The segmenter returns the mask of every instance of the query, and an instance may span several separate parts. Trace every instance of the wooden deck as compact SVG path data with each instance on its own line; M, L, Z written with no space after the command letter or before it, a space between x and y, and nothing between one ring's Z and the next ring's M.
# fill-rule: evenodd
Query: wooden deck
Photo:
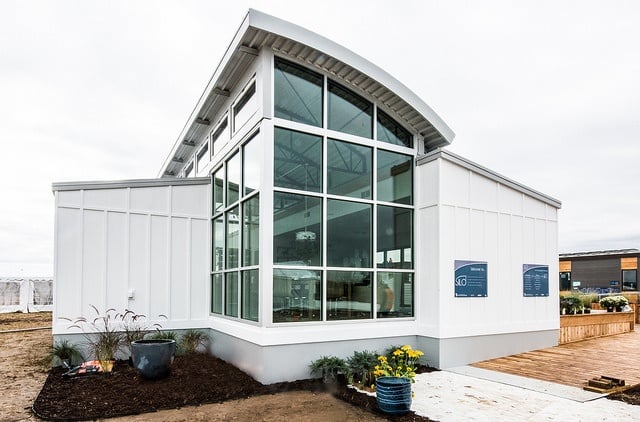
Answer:
M606 376L624 379L627 385L640 384L640 331L636 330L628 333L586 340L578 342L565 344L554 347L475 363L471 366L578 387L582 388L589 379Z

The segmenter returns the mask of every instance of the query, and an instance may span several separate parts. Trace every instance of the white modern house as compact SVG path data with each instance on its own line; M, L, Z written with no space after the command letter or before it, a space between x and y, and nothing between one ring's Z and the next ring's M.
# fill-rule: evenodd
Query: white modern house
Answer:
M92 307L126 309L151 316L165 314L164 328L176 330L194 328L206 330L213 339L211 353L231 362L264 383L309 378L309 362L323 355L349 356L356 350L380 350L406 342L424 351L430 364L443 368L558 344L559 317L557 272L558 201L445 150L455 137L452 131L426 103L381 68L328 39L271 16L250 9L155 179L108 182L53 183L55 201L54 338L81 338L61 317L92 316Z

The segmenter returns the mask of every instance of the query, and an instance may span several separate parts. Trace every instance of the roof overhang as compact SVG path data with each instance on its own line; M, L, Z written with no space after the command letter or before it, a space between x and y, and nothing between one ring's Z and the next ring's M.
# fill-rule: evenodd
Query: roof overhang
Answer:
M425 149L428 151L451 144L455 134L429 106L403 84L374 64L336 43L302 27L250 8L229 46L160 170L159 177L173 176L184 164L184 157L191 153L208 128L208 124L224 104L246 70L256 59L261 49L268 48L279 54L304 63L325 73L347 85L367 94L386 107L424 139Z

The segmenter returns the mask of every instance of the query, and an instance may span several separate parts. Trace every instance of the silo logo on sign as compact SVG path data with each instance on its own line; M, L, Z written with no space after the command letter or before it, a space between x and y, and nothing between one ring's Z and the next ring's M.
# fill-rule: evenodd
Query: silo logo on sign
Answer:
M454 287L455 297L487 297L487 263L478 261L455 260L454 264L455 272L455 276Z

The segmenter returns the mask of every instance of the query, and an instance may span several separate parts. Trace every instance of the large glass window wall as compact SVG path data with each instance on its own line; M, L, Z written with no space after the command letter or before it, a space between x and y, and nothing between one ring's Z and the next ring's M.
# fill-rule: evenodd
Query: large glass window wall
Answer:
M272 322L277 323L309 323L371 319L405 318L414 316L414 261L413 135L389 115L376 108L375 104L342 85L302 66L277 57L274 72L274 116L279 119L274 130L273 215L273 295Z
M212 173L212 237L211 313L257 322L259 318L259 301L260 283L259 278L260 240L260 199L261 177L263 165L262 138L258 135L245 142L224 161L221 167Z

